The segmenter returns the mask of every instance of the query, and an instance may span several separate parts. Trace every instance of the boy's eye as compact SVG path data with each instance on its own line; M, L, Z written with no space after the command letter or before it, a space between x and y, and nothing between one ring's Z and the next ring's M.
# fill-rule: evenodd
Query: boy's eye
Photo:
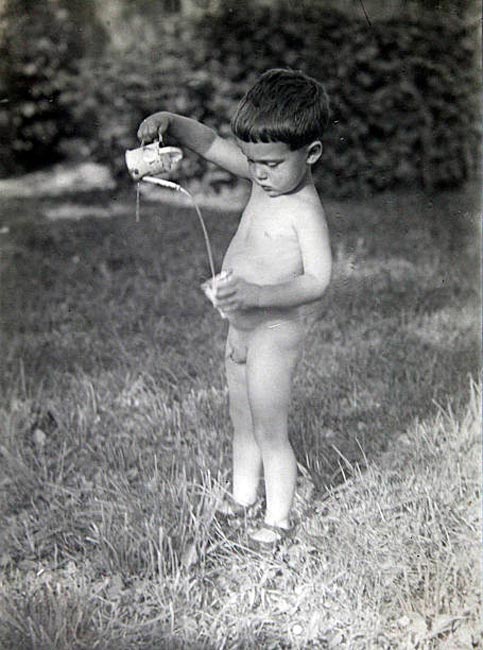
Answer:
M258 165L256 164L270 168L275 168L280 165L282 161L259 161L261 162L254 161L248 158L248 163L251 165Z

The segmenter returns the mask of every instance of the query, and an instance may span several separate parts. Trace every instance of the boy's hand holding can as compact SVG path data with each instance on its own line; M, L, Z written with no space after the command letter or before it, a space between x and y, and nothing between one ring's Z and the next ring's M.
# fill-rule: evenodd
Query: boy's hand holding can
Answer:
M148 143L158 139L162 142L164 134L167 132L169 125L169 115L165 112L160 112L152 115L143 120L138 128L137 137L143 143Z

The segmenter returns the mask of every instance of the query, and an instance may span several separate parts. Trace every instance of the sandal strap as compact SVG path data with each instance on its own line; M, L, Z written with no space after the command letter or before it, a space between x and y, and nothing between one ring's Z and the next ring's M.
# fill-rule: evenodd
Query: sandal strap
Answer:
M288 539L292 537L294 533L294 526L288 529L278 526L267 524L265 523L258 529L261 530L265 529L276 533L283 539Z
M255 534L264 531L268 531L276 534L276 538L270 541L265 541L256 539L252 534L249 534L250 541L256 544L258 548L268 547L272 547L283 541L292 539L294 534L295 528L286 529L281 527L263 523L256 531L253 531Z
M258 504L258 501L256 501L252 504L246 506L237 502L230 494L226 494L223 498L220 506L215 510L220 514L229 517L249 516L256 508Z

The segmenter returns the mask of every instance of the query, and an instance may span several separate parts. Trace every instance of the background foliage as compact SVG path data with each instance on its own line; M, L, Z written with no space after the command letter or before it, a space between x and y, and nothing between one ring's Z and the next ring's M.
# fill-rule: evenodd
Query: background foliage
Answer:
M8 0L4 20L4 35L2 50L2 95L9 100L0 105L0 129L10 142L9 155L1 164L4 176L13 170L37 166L61 156L85 156L110 164L119 177L124 176L123 150L136 145L135 135L138 123L145 115L160 108L179 112L203 120L228 135L230 117L243 93L261 71L269 67L286 66L302 69L325 82L332 102L332 122L327 133L325 157L318 171L318 184L324 192L338 196L361 191L371 192L403 185L422 185L428 188L460 184L476 173L479 156L479 82L475 25L437 13L423 20L399 19L370 23L362 17L351 18L317 2L289 3L222 0L186 15L177 11L177 3L151 2L140 12L140 4L125 3L117 24L130 27L116 40L107 40L93 2L75 3L58 0L43 0L26 9L25 0ZM182 171L182 178L194 185L233 183L233 178L189 156ZM83 15L78 14L76 4L85 8Z
M77 126L69 107L61 98L70 79L75 77L79 61L88 56L94 61L101 51L108 37L96 17L95 6L91 1L72 0L42 0L34 2L27 0L8 0L4 4L2 19L2 37L0 43L0 94L2 102L0 112L0 143L2 151L1 171L6 174L43 166L63 157L62 142L74 135Z

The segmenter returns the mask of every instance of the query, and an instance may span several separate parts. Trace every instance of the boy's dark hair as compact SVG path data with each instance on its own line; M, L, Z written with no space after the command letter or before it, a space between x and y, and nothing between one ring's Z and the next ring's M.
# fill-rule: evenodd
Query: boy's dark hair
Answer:
M321 83L300 71L285 69L271 69L262 74L253 87L249 90L241 101L231 121L231 127L235 136L246 142L284 142L294 150L321 138L329 119L329 102L325 89Z

